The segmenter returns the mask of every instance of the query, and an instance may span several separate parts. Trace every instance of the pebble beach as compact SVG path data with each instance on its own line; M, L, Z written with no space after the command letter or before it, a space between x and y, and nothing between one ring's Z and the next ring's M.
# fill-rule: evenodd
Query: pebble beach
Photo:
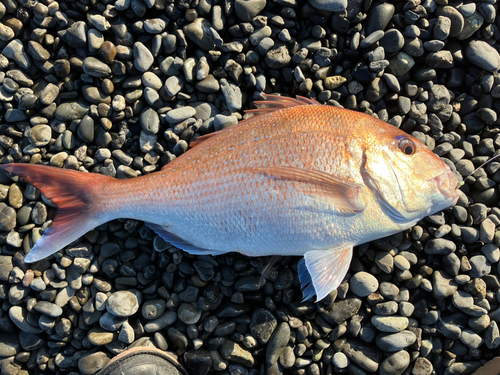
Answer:
M356 247L349 272L340 287L320 302L303 301L297 271L298 257L281 257L260 282L271 257L251 258L235 253L213 257L191 255L172 246L138 220L116 220L100 226L53 256L29 265L23 258L48 227L57 210L35 187L0 170L0 370L2 375L61 374L96 374L114 356L131 347L153 346L172 353L192 375L325 374L470 375L491 360L499 362L500 344L500 160L475 169L500 152L500 20L496 0L479 1L417 0L404 1L324 0L0 0L0 163L35 163L128 179L154 172L184 153L197 137L237 124L264 94L311 97L324 104L356 110L383 120L420 139L452 168L465 180L457 206L424 218L408 231Z

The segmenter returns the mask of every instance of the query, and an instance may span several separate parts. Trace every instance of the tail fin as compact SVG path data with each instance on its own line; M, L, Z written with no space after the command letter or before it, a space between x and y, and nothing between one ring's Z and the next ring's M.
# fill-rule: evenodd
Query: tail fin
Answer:
M99 196L98 192L103 184L114 180L107 176L32 164L6 164L0 166L4 170L19 176L35 186L48 198L57 205L58 209L55 219L52 224L44 233L24 259L29 263L38 261L58 251L102 223L103 217L96 211L95 199Z

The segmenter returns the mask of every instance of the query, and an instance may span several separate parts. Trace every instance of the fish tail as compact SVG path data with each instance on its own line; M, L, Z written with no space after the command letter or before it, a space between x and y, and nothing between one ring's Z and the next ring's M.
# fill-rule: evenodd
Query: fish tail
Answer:
M26 256L24 261L31 263L42 259L60 250L100 224L109 220L100 208L101 204L99 194L105 184L109 184L113 179L107 176L92 173L88 173L40 165L19 163L0 165L0 168L20 177L36 187L57 206L57 213L51 226L45 230L42 236Z

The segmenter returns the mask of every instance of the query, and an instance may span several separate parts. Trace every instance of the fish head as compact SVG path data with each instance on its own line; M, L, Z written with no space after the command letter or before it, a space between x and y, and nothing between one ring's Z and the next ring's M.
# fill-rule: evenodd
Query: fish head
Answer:
M384 213L396 223L402 227L409 227L422 218L454 205L459 196L457 175L435 154L424 144L419 140L388 124L383 131L379 132L365 152L361 172L365 183L372 191Z

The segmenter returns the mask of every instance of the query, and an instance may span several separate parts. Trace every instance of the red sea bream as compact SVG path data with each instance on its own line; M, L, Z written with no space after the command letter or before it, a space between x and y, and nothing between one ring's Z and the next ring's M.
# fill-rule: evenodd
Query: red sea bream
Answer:
M271 255L305 256L299 263L299 273L305 300L316 294L319 301L340 285L348 270L354 246L407 229L424 217L453 205L458 199L457 176L420 141L397 128L365 114L320 104L313 99L268 96L266 102L260 102L254 116L236 125L198 139L190 150L167 165L160 171L129 180L120 180L102 175L31 164L8 164L0 167L21 177L37 187L59 207L56 218L24 259L28 262L35 262L63 248L100 224L119 218L141 219L168 242L192 254L217 255L236 251L251 257Z

